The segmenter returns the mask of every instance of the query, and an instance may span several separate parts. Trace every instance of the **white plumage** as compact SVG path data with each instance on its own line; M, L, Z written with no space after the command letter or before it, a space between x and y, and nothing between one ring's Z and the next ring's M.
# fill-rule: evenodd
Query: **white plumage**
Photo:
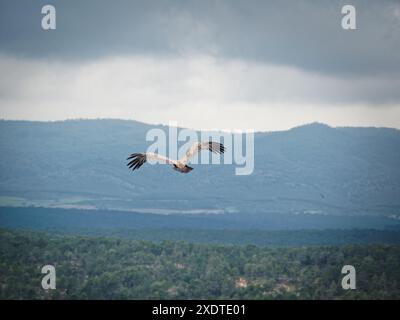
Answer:
M186 165L196 154L202 150L209 150L210 152L219 153L219 154L224 153L225 147L221 143L210 141L204 142L197 142L192 145L187 151L184 157L178 160L174 160L164 156L158 154L152 153L133 153L126 159L131 161L127 164L130 169L134 170L140 168L146 161L151 160L157 160L162 163L172 164L174 170L184 173L190 172L193 168Z

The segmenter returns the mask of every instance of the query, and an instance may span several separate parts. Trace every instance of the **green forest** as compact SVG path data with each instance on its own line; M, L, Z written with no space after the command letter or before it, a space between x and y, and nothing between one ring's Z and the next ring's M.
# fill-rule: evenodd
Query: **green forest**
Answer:
M180 241L166 241L156 242L99 236L57 235L37 232L0 229L0 299L7 299L400 299L400 245L363 245L296 247L266 247L251 245L230 245L193 243ZM42 277L41 268L48 264L56 266L56 290L44 290L41 286ZM342 277L341 270L344 265L353 265L356 269L356 290L344 290L341 285Z

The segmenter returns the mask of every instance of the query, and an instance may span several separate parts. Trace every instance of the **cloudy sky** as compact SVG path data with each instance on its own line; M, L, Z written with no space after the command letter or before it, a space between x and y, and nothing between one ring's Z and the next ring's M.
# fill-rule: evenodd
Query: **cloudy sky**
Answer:
M178 125L193 128L279 130L315 121L323 122L335 126L383 126L400 128L400 1L354 1L325 0L315 1L195 0L143 1L64 0L38 1L0 0L0 119L59 120L75 118L114 118L133 119L150 123L166 123L177 120ZM56 7L57 30L45 31L41 29L42 6L50 3ZM352 4L356 7L357 30L343 30L341 26L341 7L346 4Z

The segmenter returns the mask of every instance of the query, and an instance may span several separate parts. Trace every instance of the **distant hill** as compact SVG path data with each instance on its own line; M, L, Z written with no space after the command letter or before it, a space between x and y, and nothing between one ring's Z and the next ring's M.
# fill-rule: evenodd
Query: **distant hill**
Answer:
M372 215L400 219L400 130L384 128L335 128L316 123L297 127L287 131L255 134L255 169L253 175L236 177L234 165L192 165L196 169L186 175L158 166L147 166L132 173L126 166L126 157L133 152L145 151L150 143L145 141L146 132L154 126L134 121L112 120L73 120L56 122L0 121L0 206L27 206L32 205L50 207L130 210L145 213L177 214L204 213L250 214L343 215Z

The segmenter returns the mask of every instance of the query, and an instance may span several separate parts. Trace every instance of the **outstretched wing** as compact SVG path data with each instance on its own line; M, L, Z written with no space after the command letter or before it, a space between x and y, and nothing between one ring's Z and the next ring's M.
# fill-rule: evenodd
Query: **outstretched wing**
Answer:
M223 144L216 142L211 141L208 141L204 142L197 142L195 143L189 148L184 157L183 157L178 161L184 164L188 163L190 159L196 155L196 154L202 150L208 150L212 152L220 154L225 152L225 148Z
M153 153L133 153L126 159L131 161L126 165L131 169L134 170L140 168L143 164L149 160L157 160L161 163L168 164L176 164L176 161L170 159L161 155Z

